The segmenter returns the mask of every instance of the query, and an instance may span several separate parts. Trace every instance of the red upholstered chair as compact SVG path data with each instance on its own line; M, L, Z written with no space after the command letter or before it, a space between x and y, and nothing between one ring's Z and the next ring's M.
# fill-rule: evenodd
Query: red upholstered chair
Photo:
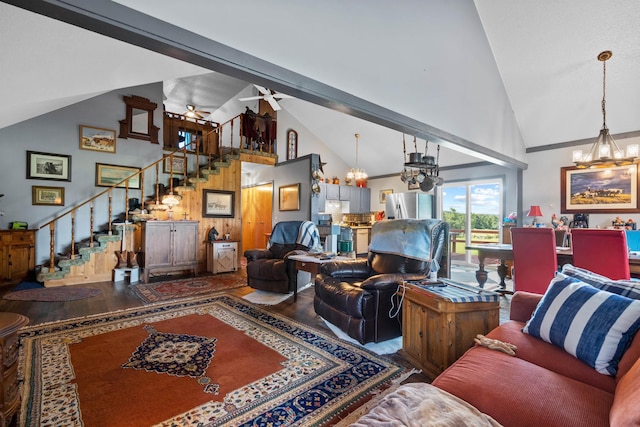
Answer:
M550 228L511 228L511 234L514 262L514 291L525 291L540 294L544 294L558 269L556 250L556 235L554 229Z
M573 265L586 269L615 280L630 280L630 271L628 257L628 249L625 231L620 229L572 229L571 233L573 257Z

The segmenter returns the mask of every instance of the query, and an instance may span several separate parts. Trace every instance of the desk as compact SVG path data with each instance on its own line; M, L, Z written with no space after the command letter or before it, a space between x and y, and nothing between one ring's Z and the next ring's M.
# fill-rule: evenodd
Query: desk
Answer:
M498 292L505 292L506 284L504 280L507 273L506 260L513 260L513 252L511 244L481 244L466 246L467 250L478 250L479 268L476 272L476 278L481 288L483 288L487 280L487 273L484 268L485 259L487 258L500 260L500 264L497 268L497 272L500 278L499 288ZM572 263L572 252L570 248L557 248L558 267L560 267L565 264ZM640 254L629 254L629 264L632 278L640 276Z
M319 257L311 255L293 255L288 258L296 261L295 262L296 275L298 271L302 271L309 272L312 276L312 280L317 273L318 275L319 269L321 264L334 261L351 260L354 258L338 256L328 259L320 259ZM298 300L297 299L297 282L294 288L294 301Z

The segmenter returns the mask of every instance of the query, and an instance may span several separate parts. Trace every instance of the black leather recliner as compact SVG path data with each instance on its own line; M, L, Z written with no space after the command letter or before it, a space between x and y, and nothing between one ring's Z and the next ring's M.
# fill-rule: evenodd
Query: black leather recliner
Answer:
M297 272L295 268L295 261L287 259L294 254L305 254L320 243L319 235L316 225L309 221L283 221L274 225L267 249L252 249L244 251L244 255L247 259L247 284L254 289L280 293L291 293L297 285Z
M401 301L396 295L400 283L406 280L421 280L432 270L438 270L438 277L449 277L449 224L440 220L399 219L377 222L372 226L372 238L367 258L362 258L345 261L336 261L322 264L315 280L314 310L317 314L363 344L370 342L380 342L400 336L402 332L399 305Z

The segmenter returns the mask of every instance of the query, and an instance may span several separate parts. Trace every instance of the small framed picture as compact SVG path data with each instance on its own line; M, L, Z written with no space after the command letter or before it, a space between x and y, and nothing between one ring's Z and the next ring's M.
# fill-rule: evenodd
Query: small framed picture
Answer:
M62 181L71 181L71 155L66 155L31 151L27 151L27 179L57 180Z
M95 151L114 154L116 153L116 131L114 130L80 125L80 149Z
M380 190L379 195L379 201L382 205L383 204L386 202L386 196L393 193L393 189L383 189L385 190Z
M140 171L140 168L96 163L96 169L95 186L110 187L117 184L118 188L126 188L126 182L121 182L130 177L128 185L129 189L140 189L140 174L133 176L135 174Z
M63 187L54 187L36 186L32 186L32 205L41 205L60 206L64 206L65 188Z
M234 201L235 193L232 191L227 191L211 190L203 189L202 215L203 217L212 218L234 218Z
M284 186L279 187L279 211L295 211L300 210L300 183L295 184Z
M184 156L175 156L171 157L167 157L164 161L163 166L163 173L184 174L185 168L186 160Z

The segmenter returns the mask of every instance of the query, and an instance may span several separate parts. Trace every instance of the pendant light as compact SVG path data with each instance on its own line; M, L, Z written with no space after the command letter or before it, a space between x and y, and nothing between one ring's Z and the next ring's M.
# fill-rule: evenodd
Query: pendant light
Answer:
M358 168L358 143L360 135L357 133L355 134L356 142L356 151L355 164L355 168L351 168L347 174L347 178L350 182L355 180L356 187L362 187L362 188L366 187L366 183L368 176L364 169Z
M612 137L606 123L606 61L612 57L612 51L603 51L598 55L597 59L603 63L603 94L601 104L603 124L597 139L589 152L585 154L580 150L573 150L573 161L576 165L576 167L581 169L588 168L602 168L614 166L628 165L633 163L637 158L639 153L638 144L631 144L626 147L626 156L624 151L620 149Z

